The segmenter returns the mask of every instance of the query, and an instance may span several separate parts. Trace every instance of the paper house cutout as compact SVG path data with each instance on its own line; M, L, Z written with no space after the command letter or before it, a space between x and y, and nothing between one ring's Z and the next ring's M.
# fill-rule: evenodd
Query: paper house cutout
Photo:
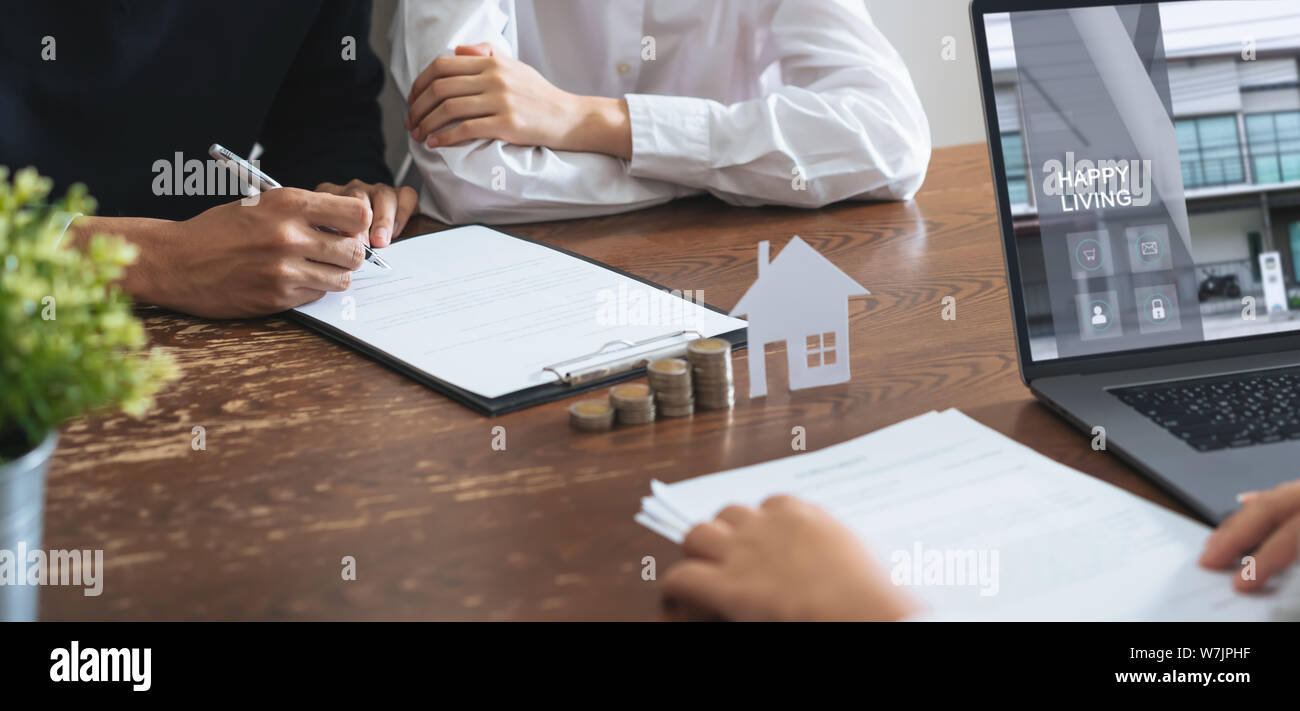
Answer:
M848 298L870 293L796 235L769 264L769 241L758 243L758 277L729 314L733 316L748 315L748 334L750 398L765 397L767 390L764 348L769 343L785 342L788 360L789 389L793 390L847 382L850 378L848 315Z

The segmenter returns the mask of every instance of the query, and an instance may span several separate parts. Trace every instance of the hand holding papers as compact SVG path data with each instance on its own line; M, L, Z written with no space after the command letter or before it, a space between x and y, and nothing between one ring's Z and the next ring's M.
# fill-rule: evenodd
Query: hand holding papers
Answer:
M931 615L951 619L1032 620L1268 620L1274 602L1271 596L1234 594L1228 573L1206 571L1195 562L1209 528L1057 463L981 425L955 410L928 414L822 450L672 484L654 483L636 520L677 542L691 526L709 520L728 504L756 506L770 496L785 492L819 505L857 533L888 568L891 578L930 609Z

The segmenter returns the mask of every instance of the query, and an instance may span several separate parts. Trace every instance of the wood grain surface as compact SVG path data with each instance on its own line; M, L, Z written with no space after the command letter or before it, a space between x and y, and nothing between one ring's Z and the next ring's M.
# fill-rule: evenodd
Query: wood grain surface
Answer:
M1032 400L1018 376L989 170L983 145L936 150L924 190L910 203L840 205L820 210L730 207L705 197L620 216L514 227L510 230L589 256L676 289L703 290L705 301L730 309L756 275L756 242L771 239L773 256L796 233L873 293L851 301L852 382L794 393L784 391L784 354L768 348L769 396L749 401L745 351L736 354L737 408L600 434L575 433L567 425L566 400L495 418L484 417L282 318L213 322L153 309L142 309L152 341L171 350L185 371L146 419L104 415L72 422L64 429L48 482L45 549L105 549L103 596L86 598L78 587L43 589L42 619L232 620L650 620L659 617L659 587L641 578L643 556L654 556L660 573L681 556L676 546L632 522L652 478L671 481L791 455L791 429L803 425L811 451L933 409L953 407L1055 459L1177 510L1176 504ZM357 580L341 579L343 556L356 558ZM956 297L957 320L942 320L942 298ZM190 447L196 425L206 429L206 451ZM495 426L506 428L506 450L491 448ZM407 234L442 228L421 217Z

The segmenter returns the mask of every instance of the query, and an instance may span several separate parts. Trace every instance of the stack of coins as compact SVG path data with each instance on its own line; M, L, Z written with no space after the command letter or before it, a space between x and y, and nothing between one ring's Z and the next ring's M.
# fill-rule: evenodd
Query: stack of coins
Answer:
M610 391L610 402L616 411L618 422L624 424L642 424L654 421L656 413L655 402L653 393L648 385L641 383L631 383L615 386Z
M677 417L690 416L694 410L694 399L690 366L686 361L676 358L667 358L651 362L647 367L648 381L655 395L657 414L667 417Z
M734 384L731 357L731 345L727 340L716 338L705 338L690 342L687 347L687 359L691 366L696 404L702 409L730 409L734 404Z
M615 417L615 411L609 402L599 399L578 400L569 407L570 423L573 428L580 431L595 432L604 432L612 429Z

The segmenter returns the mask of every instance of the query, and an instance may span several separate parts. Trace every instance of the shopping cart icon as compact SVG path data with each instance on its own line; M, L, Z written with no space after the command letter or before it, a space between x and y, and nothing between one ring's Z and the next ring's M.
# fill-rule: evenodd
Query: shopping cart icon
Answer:
M1088 248L1081 251L1085 259L1090 263L1096 260L1097 252L1096 248Z

